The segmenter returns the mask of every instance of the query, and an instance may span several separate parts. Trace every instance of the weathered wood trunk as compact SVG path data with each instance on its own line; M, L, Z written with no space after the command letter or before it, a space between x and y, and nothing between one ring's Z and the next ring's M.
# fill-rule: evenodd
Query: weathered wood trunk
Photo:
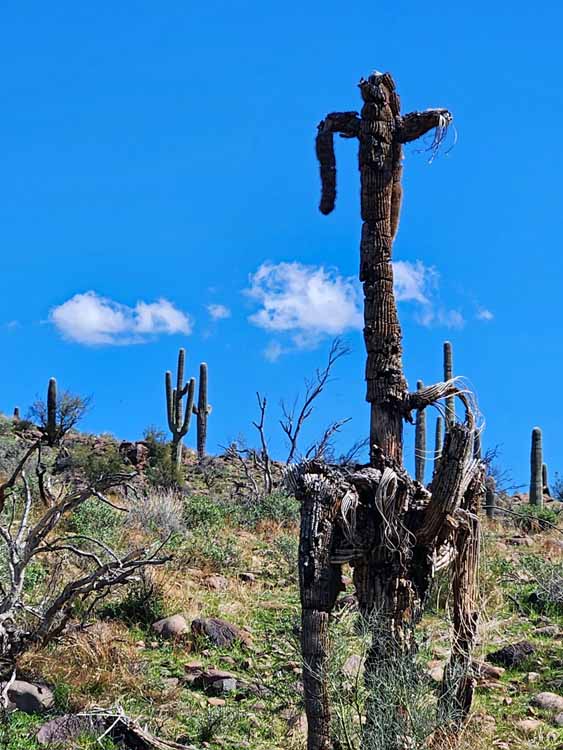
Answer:
M458 565L454 579L460 622L456 624L457 653L473 645L474 618L467 633L461 628L461 618L465 622L477 552L475 530L470 521L475 496L482 484L479 463L473 459L474 419L466 401L453 382L442 383L409 393L402 366L402 337L393 288L392 243L398 227L401 199L402 143L416 139L433 128L442 128L452 120L447 110L433 110L401 116L398 96L390 74L375 74L359 83L364 104L360 116L355 112L331 113L320 123L316 143L323 189L320 208L325 215L333 210L336 196L336 168L332 134L359 139L362 229L360 249L360 277L364 291L364 340L366 348L366 398L370 405L370 466L346 468L314 462L302 464L288 471L288 483L302 504L299 564L301 593L305 704L308 721L308 750L328 750L332 747L327 677L330 615L341 586L340 564L350 562L362 616L370 623L376 615L379 629L383 624L389 637L382 640L375 637L366 664L366 680L368 684L382 658L394 653L412 654L415 648L413 632L420 619L437 565L456 556ZM412 480L403 468L403 419L411 420L411 412L457 394L465 404L465 424L451 424L429 491ZM408 746L408 737L393 737L387 750ZM464 696L460 687L455 699L465 706L470 683L464 683ZM368 711L377 711L377 696L369 697Z

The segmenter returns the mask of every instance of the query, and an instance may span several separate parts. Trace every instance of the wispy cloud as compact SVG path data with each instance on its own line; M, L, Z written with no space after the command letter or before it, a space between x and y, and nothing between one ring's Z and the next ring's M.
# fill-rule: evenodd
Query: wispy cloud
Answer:
M207 306L207 310L210 316L213 320L217 320L226 319L231 317L231 310L226 306L222 304L210 304Z
M490 321L494 319L494 314L489 310L485 308L478 308L476 315L476 319L484 321Z
M271 341L263 351L265 359L271 362L276 362L286 351L278 341Z
M192 326L190 317L164 298L151 303L140 301L133 307L122 304L108 298L100 296L94 291L73 295L75 296L50 311L49 320L64 338L85 345L118 345L142 343L156 336L181 333L187 335L191 333Z

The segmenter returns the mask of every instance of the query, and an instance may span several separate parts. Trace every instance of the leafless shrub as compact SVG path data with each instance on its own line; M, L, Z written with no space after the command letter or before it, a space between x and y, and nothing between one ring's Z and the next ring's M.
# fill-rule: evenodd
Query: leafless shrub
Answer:
M173 534L181 532L185 529L183 496L173 489L151 488L144 494L136 493L130 504L129 522L142 528L151 530L165 538Z

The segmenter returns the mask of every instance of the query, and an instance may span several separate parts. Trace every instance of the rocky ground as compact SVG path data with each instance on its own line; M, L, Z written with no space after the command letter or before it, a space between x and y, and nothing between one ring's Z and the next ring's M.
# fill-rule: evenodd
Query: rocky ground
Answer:
M74 521L84 533L97 534L118 550L147 537L172 534L168 544L172 560L101 603L85 628L71 632L48 648L29 652L20 661L17 681L8 693L15 708L2 718L0 746L11 750L36 750L64 737L63 748L119 748L135 740L141 748L143 731L162 739L161 747L221 748L304 749L304 723L299 652L299 606L296 572L298 507L280 491L258 502L247 495L240 466L226 457L210 460L203 466L187 456L185 489L181 495L146 483L147 493L125 498L131 510L128 517L93 503ZM527 519L508 518L484 522L481 579L481 624L474 668L479 681L473 715L462 741L464 748L534 748L548 750L563 749L563 532ZM340 725L358 729L354 706L362 700L361 676L365 639L358 633L351 580L347 571L347 587L334 622L335 665L331 679ZM420 664L424 675L420 722L426 722L449 649L449 604L447 587L439 578L420 635ZM38 569L27 584L40 596L44 578ZM136 445L122 450L135 451L146 464L148 456ZM113 442L108 438L79 438L78 443L94 440ZM4 431L4 447L13 439ZM73 470L69 462L61 471Z

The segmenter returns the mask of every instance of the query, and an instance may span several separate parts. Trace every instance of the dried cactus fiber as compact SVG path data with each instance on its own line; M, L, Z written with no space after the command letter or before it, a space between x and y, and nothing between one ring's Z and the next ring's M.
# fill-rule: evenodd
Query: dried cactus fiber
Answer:
M531 505L543 506L543 483L542 468L543 464L542 455L542 433L540 427L535 427L532 431L531 446L530 469L530 482L529 501Z
M436 468L442 453L444 436L443 438L443 418L439 415L436 420L435 433L434 461L434 471L436 471Z
M416 411L415 436L415 477L418 482L424 485L424 480L426 460L426 416L424 408ZM422 381L417 381L417 390L422 390L424 386Z
M172 453L176 466L180 468L182 457L182 440L188 432L192 415L195 390L195 379L191 378L188 382L184 384L185 350L181 348L178 355L176 387L172 388L172 374L168 370L165 375L165 387L168 425L172 436ZM185 396L186 398L185 411L182 403Z
M451 381L454 376L453 373L453 350L451 342L445 341L443 347L443 355L444 381ZM445 428L447 433L449 428L455 421L455 397L451 396L446 399Z
M211 413L212 409L208 402L208 369L206 363L201 363L199 374L199 389L197 406L193 405L193 412L197 418L197 453L199 459L203 459L206 455L207 425L208 417Z

